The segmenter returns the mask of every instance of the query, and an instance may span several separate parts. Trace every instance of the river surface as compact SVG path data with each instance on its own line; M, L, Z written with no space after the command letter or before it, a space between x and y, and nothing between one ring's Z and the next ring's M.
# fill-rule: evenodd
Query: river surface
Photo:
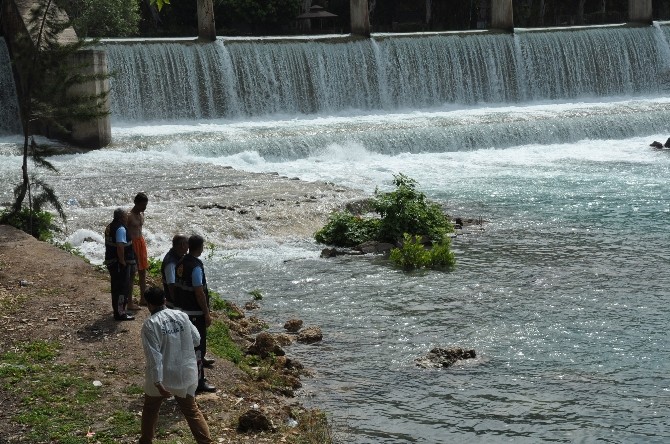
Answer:
M670 438L670 359L667 321L670 316L670 235L667 230L670 207L670 151L649 148L651 140L666 141L661 121L670 108L670 100L637 98L565 103L524 104L512 107L475 107L465 110L441 109L388 113L223 121L114 125L114 146L96 152L52 157L62 174L50 177L69 215L69 230L64 239L83 249L94 262L101 260L100 228L90 221L105 221L118 202L113 199L120 188L150 191L146 230L152 256L162 257L175 230L206 232L215 246L205 259L211 287L240 305L251 299L248 292L257 289L264 295L258 315L271 322L270 331L280 331L284 321L295 316L323 329L324 341L315 345L292 345L287 352L315 371L315 377L304 379L303 402L325 409L346 443L549 442L668 442ZM323 180L372 194L375 189L390 190L394 173L404 173L418 182L418 187L456 216L482 218L488 223L453 240L458 265L452 272L422 271L404 274L376 257L319 258L321 247L306 234L280 239L257 232L241 237L218 232L215 218L184 206L184 183L216 184L217 169L226 164L242 171L273 172L310 181ZM413 361L436 346L474 348L478 357L444 370L419 369ZM515 136L472 138L469 144L444 143L443 133L460 134L485 126L505 129L524 140L535 131L542 143L515 143ZM17 139L2 138L0 163L5 201L21 163L12 150ZM555 137L554 128L572 128L577 135L606 123L612 131L638 121L628 138Z

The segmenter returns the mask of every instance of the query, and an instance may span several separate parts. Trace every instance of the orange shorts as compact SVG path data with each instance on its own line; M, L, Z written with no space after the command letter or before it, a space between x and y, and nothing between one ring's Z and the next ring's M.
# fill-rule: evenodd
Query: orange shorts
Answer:
M144 270L148 269L148 257L146 243L144 237L134 238L132 244L136 259L137 269L140 270Z

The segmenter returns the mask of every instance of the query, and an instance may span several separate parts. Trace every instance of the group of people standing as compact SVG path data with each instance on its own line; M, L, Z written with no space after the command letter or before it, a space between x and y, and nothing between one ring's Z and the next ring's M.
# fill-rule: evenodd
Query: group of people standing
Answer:
M148 267L148 257L145 239L142 234L142 229L144 222L144 213L148 204L148 196L144 193L138 193L134 199L134 205L129 212L122 208L118 208L114 211L113 220L105 229L105 264L110 274L113 311L115 320L124 321L134 320L134 316L126 311L131 310L140 310L139 306L135 304L132 298L135 274L137 271L140 288L140 305L146 305L144 294L146 290L146 271Z
M132 296L134 276L138 274L140 290L140 305L146 305L152 315L144 321L141 335L146 362L145 381L145 398L142 419L142 444L151 443L154 435L162 400L173 395L186 419L197 443L212 443L208 427L195 401L195 393L200 392L215 392L216 388L206 380L203 368L213 366L215 361L206 357L207 329L212 323L209 307L209 295L203 262L199 259L204 249L204 240L199 234L188 237L181 235L174 236L171 249L164 257L161 270L163 287L146 289L146 271L148 267L148 254L142 231L148 198L145 193L137 193L133 206L129 213L122 208L115 209L113 220L105 229L105 264L110 274L112 302L115 321L130 321L136 318L127 311L141 309L134 301Z

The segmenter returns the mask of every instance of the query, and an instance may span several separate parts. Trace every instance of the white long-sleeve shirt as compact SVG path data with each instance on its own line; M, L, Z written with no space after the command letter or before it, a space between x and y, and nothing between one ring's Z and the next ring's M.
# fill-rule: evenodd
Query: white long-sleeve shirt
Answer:
M165 308L156 312L144 321L141 336L146 360L145 377L145 393L150 396L161 396L155 384L160 381L166 389L176 396L185 397L188 393L194 397L198 382L197 363L194 348L200 344L200 334L184 312Z

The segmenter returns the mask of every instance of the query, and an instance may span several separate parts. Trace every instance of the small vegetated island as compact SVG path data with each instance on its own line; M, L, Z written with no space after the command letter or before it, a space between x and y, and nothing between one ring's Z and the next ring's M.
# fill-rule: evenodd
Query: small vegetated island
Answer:
M324 227L315 233L314 237L317 242L337 247L352 248L364 252L390 252L389 259L395 266L407 271L423 268L449 270L455 266L455 256L451 249L451 239L450 234L454 232L454 226L449 218L437 203L429 201L424 193L417 190L417 182L400 172L394 178L395 190L390 192L380 192L376 189L373 197L355 211L351 208L333 213ZM324 250L326 256L334 256L333 250Z

